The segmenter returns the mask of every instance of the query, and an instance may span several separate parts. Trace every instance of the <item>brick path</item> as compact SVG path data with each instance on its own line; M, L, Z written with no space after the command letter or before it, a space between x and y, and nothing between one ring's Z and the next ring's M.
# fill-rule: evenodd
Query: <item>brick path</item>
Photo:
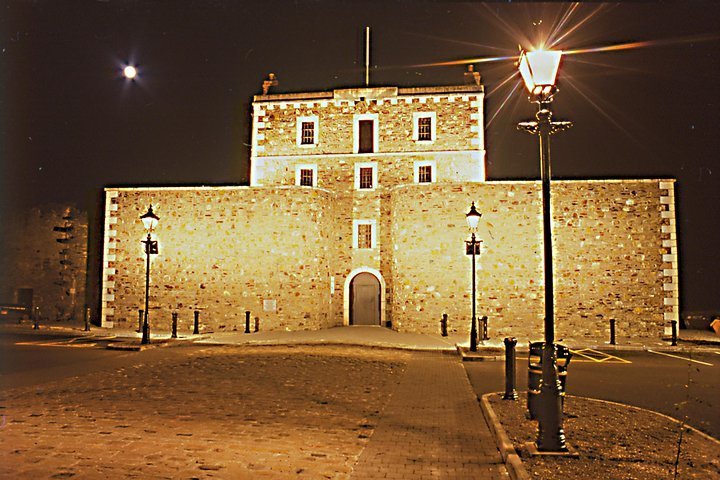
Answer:
M409 363L397 389L382 414L379 424L368 445L361 455L350 478L359 480L370 479L493 479L508 478L506 471L463 368L456 356L432 354L416 354Z

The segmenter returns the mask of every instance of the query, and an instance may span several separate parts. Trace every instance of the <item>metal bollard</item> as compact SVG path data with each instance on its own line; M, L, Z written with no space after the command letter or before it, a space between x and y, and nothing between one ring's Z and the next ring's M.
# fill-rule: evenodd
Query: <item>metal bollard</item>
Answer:
M448 316L445 312L442 316L441 325L441 336L446 337L448 336L447 329L447 322Z
M488 317L484 315L481 319L483 326L482 340L487 340L489 339L488 332Z
M145 310L141 309L137 312L139 312L138 323L138 328L136 332L141 332L143 328L143 323L144 311Z
M255 317L254 331L256 334L259 330L259 317Z
M85 331L90 331L90 325L91 311L91 307L86 307L85 312Z
M518 340L514 337L506 337L504 340L506 350L505 361L505 392L503 396L503 400L517 400L518 398L517 392L515 387L516 383L516 353L515 348Z
M172 331L171 338L177 338L177 333L178 313L176 312L172 312Z
M671 321L672 335L672 341L671 345L673 346L677 346L677 323L676 319Z
M200 311L196 310L194 312L194 327L193 334L199 334L199 319Z
M244 333L251 333L250 330L250 311L245 311L245 329Z
M610 319L610 344L615 346L616 342L616 337L615 333L616 333L615 329L616 321L615 319Z

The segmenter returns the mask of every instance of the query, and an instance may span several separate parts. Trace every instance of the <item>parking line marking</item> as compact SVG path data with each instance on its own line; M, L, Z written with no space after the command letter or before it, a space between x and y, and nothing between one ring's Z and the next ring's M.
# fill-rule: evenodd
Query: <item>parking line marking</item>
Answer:
M688 361L700 364L707 366L713 366L713 364L689 358L671 354L663 352L654 351L654 350L649 349L646 351L653 353L679 359Z
M56 347L75 348L88 348L93 347L97 345L96 343L68 343L60 341L50 342L37 341L35 342L16 342L15 345L28 346Z
M586 349L576 350L571 350L572 354L585 358L586 360L577 359L573 360L571 358L571 362L604 363L602 362L613 363L623 363L628 364L632 363L631 361L599 351L587 348Z

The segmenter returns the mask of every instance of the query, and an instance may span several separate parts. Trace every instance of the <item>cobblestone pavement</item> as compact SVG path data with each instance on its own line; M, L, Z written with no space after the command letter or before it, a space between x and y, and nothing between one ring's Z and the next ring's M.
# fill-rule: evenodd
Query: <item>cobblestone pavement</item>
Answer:
M452 478L470 478L497 478L499 457L487 433L469 385L456 357L371 349L334 347L210 347L188 349L185 353L145 364L55 381L42 386L4 390L0 402L3 425L0 429L0 478L8 478L349 478L355 469L354 478ZM487 471L494 476L478 475Z

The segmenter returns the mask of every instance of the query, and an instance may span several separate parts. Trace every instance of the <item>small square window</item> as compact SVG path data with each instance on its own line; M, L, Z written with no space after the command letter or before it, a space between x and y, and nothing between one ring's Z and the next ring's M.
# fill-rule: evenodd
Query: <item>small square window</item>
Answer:
M423 165L418 167L418 183L432 183L432 165Z
M303 121L301 124L301 145L313 145L315 136L315 126L314 122L310 121Z
M372 249L372 224L357 224L357 244L359 249Z
M419 117L418 120L418 141L432 141L432 117Z
M373 189L373 167L360 167L359 172L359 189Z
M316 164L299 164L295 166L295 186L301 186L316 187L318 184L318 173Z
M314 186L314 174L313 169L308 169L302 168L304 169L300 169L300 186Z

